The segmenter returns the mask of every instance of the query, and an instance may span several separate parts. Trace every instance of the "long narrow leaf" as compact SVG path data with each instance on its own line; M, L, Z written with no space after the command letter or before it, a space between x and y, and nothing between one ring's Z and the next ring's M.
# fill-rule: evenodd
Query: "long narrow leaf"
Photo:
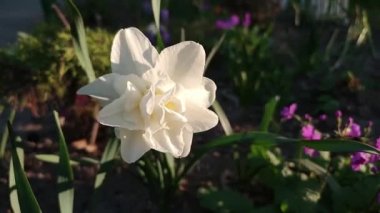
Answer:
M216 99L212 105L212 107L217 114L218 116L223 129L226 135L230 135L233 134L233 130L229 121L229 120L226 115L223 109L217 100Z
M37 159L44 162L48 163L57 164L59 163L60 159L59 155L53 154L38 154L34 156L37 158L35 159ZM79 162L72 160L70 160L70 165L79 165Z
M11 125L8 121L8 129L10 136L11 146L13 174L16 185L18 201L21 212L26 212L37 213L41 212L40 207L34 195L31 187L22 166L20 160L19 155L18 157L17 147L20 143L16 142L15 135Z
M120 144L118 139L114 138L109 140L106 146L101 159L100 162L100 167L95 180L94 189L95 191L91 199L91 210L93 210L89 212L94 212L95 208L96 210L96 205L99 201L99 190L103 183L107 174L112 168L115 162L115 159L119 149Z
M151 0L152 9L153 11L154 19L158 33L160 30L160 8L161 0Z
M372 146L359 142L351 140L329 139L325 139L327 140L315 141L300 140L296 142L298 142L305 146L321 151L342 152L356 152L361 151L373 154L380 154L380 150L379 150Z
M71 21L71 31L73 42L75 53L81 66L84 70L90 82L95 80L95 74L89 54L87 45L86 36L83 19L77 7L74 3L73 0L66 0L70 14L73 18L73 21Z
M275 97L273 97L269 102L265 104L264 110L264 114L260 125L260 131L268 132L269 126L273 119L274 114L276 110L277 104L279 100L279 97L277 96Z
M2 159L4 157L6 146L8 140L9 134L7 127L5 127L3 133L1 140L0 149L0 159ZM12 124L15 117L16 111L15 107L14 109L13 107L10 112L8 120L9 120L11 124Z
M14 213L15 212L21 212L19 204L16 186L14 169L13 162L12 158L10 161L9 178L9 183L10 199L11 207ZM21 167L24 168L24 151L22 147L18 145L17 149L17 153L19 157L20 161ZM15 140L15 142L19 144L21 141L21 140L18 136ZM8 132L8 127L7 130Z
M74 190L73 186L74 178L72 169L70 163L70 159L64 135L60 126L59 117L58 113L55 111L52 113L54 114L55 124L58 132L59 138L59 155L58 174L58 178L57 183L58 181L59 201L60 209L62 213L66 212L69 213L73 212L74 196Z
M108 141L108 142L103 153L100 163L100 168L96 177L95 182L94 188L97 189L101 186L106 176L107 172L111 170L114 160L119 149L119 146L120 144L118 139L112 139Z
M321 176L326 179L326 181L329 185L332 190L336 193L338 193L341 191L341 187L339 184L329 172L324 168L317 164L313 162L308 159L302 159L298 161L300 162L300 163L311 171L315 173L316 175Z
M74 158L70 159L70 165L73 166L79 165L81 163L89 165L96 165L100 164L100 161L96 159L88 157L76 157L78 158L72 157ZM37 159L44 162L54 164L58 164L59 162L59 155L55 154L36 154L35 157Z
M216 53L219 49L223 42L225 38L225 34L223 34L218 41L213 47L209 54L208 55L206 59L205 65L205 69L206 71L209 65Z

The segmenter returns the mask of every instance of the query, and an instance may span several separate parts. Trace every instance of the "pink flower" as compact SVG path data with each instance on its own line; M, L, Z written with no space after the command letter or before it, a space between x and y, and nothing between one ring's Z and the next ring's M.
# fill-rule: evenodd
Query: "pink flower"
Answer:
M352 117L350 117L349 120L347 127L343 130L343 136L349 137L352 138L357 138L361 136L361 128L359 124L355 123Z
M227 30L231 29L238 25L240 21L239 17L236 15L232 15L229 19L217 20L215 24L216 28L220 29Z
M316 130L312 124L308 124L304 126L303 126L301 130L301 134L304 139L309 140L320 140L322 136L321 133L317 130ZM304 153L309 156L311 157L315 157L319 156L319 152L316 150L311 148L305 147L304 148Z
M321 138L321 133L317 130L316 130L312 124L308 124L304 126L303 126L301 130L301 134L304 139L311 140L320 140Z
M353 171L360 171L360 168L365 165L371 163L375 163L380 160L380 155L373 154L362 152L355 152L351 157L351 167ZM372 166L371 164L371 171L375 173L378 173L379 171L379 167L373 164ZM380 149L380 137L376 139L375 147L378 149Z
M342 117L342 113L339 109L338 112L337 110L335 114L337 118L341 118Z
M319 118L322 122L323 121L327 120L327 115L325 114L323 114L319 116Z
M283 119L288 120L289 120L293 118L295 113L297 109L297 105L298 104L294 103L287 107L284 107L281 112L281 115Z
M351 158L351 167L353 171L359 171L362 165L364 165L370 162L371 156L371 154L362 152L357 152L353 154Z

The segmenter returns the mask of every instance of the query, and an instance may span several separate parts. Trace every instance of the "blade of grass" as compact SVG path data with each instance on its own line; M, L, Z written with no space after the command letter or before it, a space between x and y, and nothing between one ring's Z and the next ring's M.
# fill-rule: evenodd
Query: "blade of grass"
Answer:
M351 140L331 139L324 139L326 140L316 141L310 141L302 140L296 141L299 143L303 145L311 148L316 149L319 151L344 152L356 152L361 151L373 154L380 154L380 150L379 150L372 146L359 142Z
M9 134L7 127L5 127L3 133L1 140L0 149L0 159L2 159L4 157L6 146L8 140ZM11 110L8 119L12 125L16 114L16 110L15 108L11 108Z
M85 29L83 20L78 8L77 7L74 3L73 0L66 0L66 3L70 12L71 17L73 17L73 21L71 21L71 31L73 42L75 53L81 66L84 70L88 78L89 82L91 82L95 80L95 74L89 54L87 45Z
M119 149L120 143L118 139L114 138L108 141L100 161L100 167L95 179L94 188L94 193L91 199L91 203L90 207L92 211L89 212L94 212L95 208L96 210L96 205L99 201L99 191L104 181L107 174L112 168L115 162L115 159L117 155Z
M35 157L39 160L47 163L58 164L60 159L59 155L53 154L36 154ZM79 162L72 160L70 160L70 165L79 165Z
M17 142L11 125L8 120L7 126L8 124L8 129L10 137L11 146L12 160L12 164L13 170L10 176L10 180L13 175L16 185L18 202L21 212L26 212L37 213L41 212L40 207L34 195L31 187L22 166L18 154L17 146L22 143ZM12 196L11 199L15 199Z
M273 97L269 102L265 104L264 110L264 114L260 125L260 131L267 132L268 132L269 126L273 119L274 114L277 106L277 104L280 98L278 97L280 96L275 96L277 97Z
M161 0L151 0L151 4L154 17L154 19L158 33L160 30L160 8Z
M219 49L223 42L225 38L225 34L223 34L218 41L213 47L209 54L208 53L208 57L206 59L205 65L205 69L206 71L209 65L216 53Z
M212 105L212 107L218 116L223 129L225 133L225 135L229 135L233 134L233 130L229 121L229 120L224 112L223 108L221 106L217 100L216 99Z
M110 171L114 162L114 160L119 149L119 140L117 139L112 139L108 141L108 142L103 153L100 163L100 168L96 177L95 182L94 188L96 189L100 187L104 181L106 175L108 171Z
M17 192L15 179L14 172L13 160L12 159L10 160L9 181L10 201L13 212L21 212L19 204ZM24 167L24 152L23 148L18 144L22 141L21 140L18 136L15 140L16 143L18 143L17 146L17 153L19 157L22 170Z
M59 195L58 193L60 210L62 213L66 212L69 213L73 212L74 198L74 177L71 165L70 164L70 159L66 142L64 135L60 126L59 117L58 113L55 110L53 113L56 127L58 132L59 138L59 152L58 175L58 180L57 180Z
M317 175L322 177L325 178L330 187L334 192L338 193L341 191L341 187L339 184L329 172L324 168L317 164L313 162L308 159L302 159L298 161L300 162L300 163L311 171L313 172Z

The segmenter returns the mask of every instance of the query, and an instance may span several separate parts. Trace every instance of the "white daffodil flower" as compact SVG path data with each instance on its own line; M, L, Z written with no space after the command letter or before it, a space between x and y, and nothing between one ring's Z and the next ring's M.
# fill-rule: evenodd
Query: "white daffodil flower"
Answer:
M216 86L213 81L203 76L205 64L205 51L200 44L190 41L186 41L166 48L159 54L142 32L135 28L127 28L119 31L113 41L111 55L112 73L102 76L79 90L78 94L89 95L98 100L103 106L98 116L98 121L103 125L115 127L116 136L121 139L121 155L124 160L129 163L135 162L146 152L151 149L170 154L176 157L184 157L189 154L194 133L205 131L217 125L218 121L217 115L207 108L215 101Z

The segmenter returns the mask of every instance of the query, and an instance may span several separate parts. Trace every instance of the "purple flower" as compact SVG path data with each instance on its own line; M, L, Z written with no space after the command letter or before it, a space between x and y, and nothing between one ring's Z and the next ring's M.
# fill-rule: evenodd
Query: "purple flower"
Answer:
M295 113L297 109L297 105L298 104L294 103L287 107L284 107L281 112L281 115L283 119L288 120L289 120L293 118Z
M316 130L312 124L307 124L301 128L301 134L304 139L311 140L320 140L321 138L321 133L317 130Z
M169 10L167 9L162 9L160 13L161 17L162 23L167 24L169 21Z
M347 126L344 131L344 135L349 137L352 138L356 138L361 136L361 130L360 125L356 124L351 116L349 119L349 120L349 122Z
M305 147L304 148L304 153L309 156L312 157L318 157L320 155L319 151L316 150L311 148Z
M311 121L312 119L312 118L309 114L305 114L304 117L306 120Z
M244 27L248 28L251 24L251 14L248 12L247 11L244 15L243 24L242 22L243 27Z
M321 134L318 130L316 130L312 124L308 124L304 126L303 126L301 130L301 134L304 139L309 140L320 140L322 135ZM316 150L311 148L305 147L304 148L304 153L309 156L312 157L317 157L319 156L319 152Z
M322 122L323 121L327 120L327 115L325 114L323 114L319 116L319 118Z
M240 20L239 21L239 17L236 15L232 15L229 19L217 20L215 24L216 28L220 29L227 30L231 29L238 25Z
M357 152L353 154L351 158L351 167L353 171L359 171L362 165L364 165L370 162L371 158L371 154L362 152Z
M377 139L375 145L376 148L380 150L380 137L378 138Z
M337 110L335 114L337 118L341 118L342 117L342 113L339 109L338 112Z

